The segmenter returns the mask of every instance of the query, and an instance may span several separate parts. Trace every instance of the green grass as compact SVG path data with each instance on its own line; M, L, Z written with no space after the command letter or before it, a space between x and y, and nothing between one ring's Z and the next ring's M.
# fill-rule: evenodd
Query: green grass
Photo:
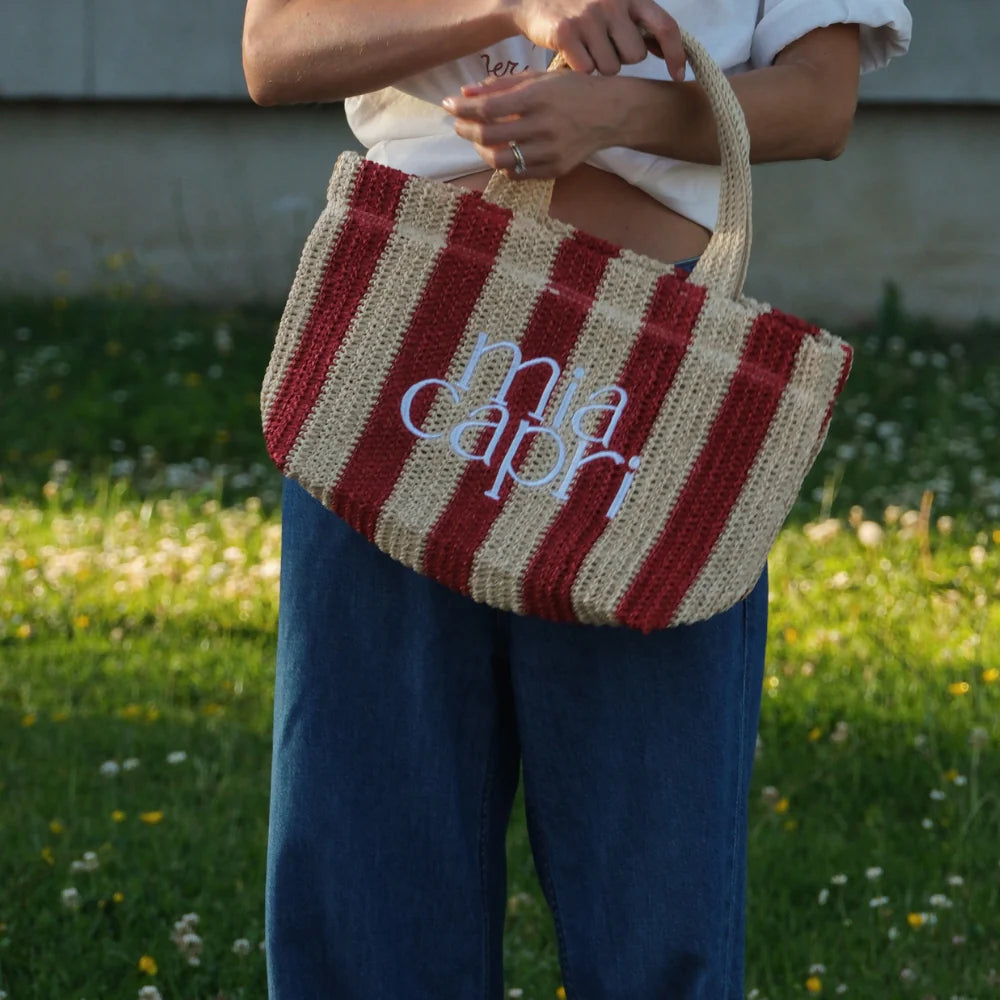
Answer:
M256 397L276 314L178 309L129 300L0 304L0 802L0 987L11 999L132 997L151 982L170 1000L264 998L263 895L279 543L277 473L269 468L260 439ZM769 660L751 812L747 988L770 1000L806 995L810 975L832 996L842 982L852 997L984 998L1000 988L999 741L1000 735L1000 464L995 457L1000 378L992 365L997 329L944 334L907 318L890 295L871 327L849 333L859 352L828 443L772 556ZM553 998L561 979L551 922L533 873L519 794L509 838L511 903L507 927L506 981L528 1000ZM191 966L171 939L172 924L190 911L199 914L200 963ZM95 852L97 868L74 871L86 852ZM68 887L78 890L78 908L61 902ZM143 955L156 960L156 974L139 970ZM249 955L233 953L236 939L249 941ZM118 762L118 774L101 774L105 761ZM911 927L910 914L935 918Z

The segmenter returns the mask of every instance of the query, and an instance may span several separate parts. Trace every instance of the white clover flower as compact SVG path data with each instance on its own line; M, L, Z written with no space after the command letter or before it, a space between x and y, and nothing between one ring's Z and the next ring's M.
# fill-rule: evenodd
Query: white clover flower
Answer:
M235 940L232 946L233 953L239 956L245 956L250 953L251 947L249 940L244 938L240 938Z
M949 886L954 887L960 887L964 885L964 879L961 875L954 874L947 876L946 880Z
M824 905L828 902L830 893L828 888L824 887L820 891L817 898L818 905Z
M938 894L934 894L929 897L929 901L932 906L939 908L949 908L953 905L951 900L945 895L940 893Z
M848 990L847 984L841 982L835 989L835 994L841 995L846 993Z
M163 1000L162 996L159 990L154 986L149 985L141 988L138 993L138 1000Z
M122 768L126 771L134 770L140 766L140 759L133 757L123 761Z
M890 926L887 932L887 936L890 941L895 941L899 936L899 929L895 926Z
M849 726L846 721L840 720L835 725L834 729L829 738L831 742L840 743L846 741L849 735Z
M837 873L831 877L830 882L835 885L843 885L847 883L848 879L847 875L843 873Z
M517 987L513 987L508 990L508 997L516 999L523 997L524 991L522 988Z
M96 870L100 867L99 859L96 853L92 851L84 852L82 860L74 860L71 864L71 873L86 872L92 872Z
M100 765L100 774L103 776L110 777L117 776L120 770L120 766L116 760L107 760Z
M61 901L64 906L70 909L79 909L82 902L79 892L75 887L70 887L61 891Z
M928 743L928 737L923 733L915 735L913 742L914 748L919 750L925 748Z
M814 963L809 968L809 975L823 975L826 971L826 966L820 963Z
M968 780L965 775L959 774L953 779L953 783L957 786L961 787L966 785Z
M943 801L946 797L946 793L939 789L932 789L929 794L931 799L937 801Z
M869 906L874 909L889 904L889 897L882 895L884 896L875 897L869 900Z
M778 788L772 785L766 785L761 792L761 798L767 805L772 805L781 799L780 792Z
M747 1000L759 1000L760 996L760 990L757 988L752 988L747 995Z
M925 830L929 830L933 828L933 822L930 818L926 817L921 820L921 825Z
M179 751L174 751L168 754L166 758L166 763L173 765L179 764L183 762L187 759L187 755L185 751L181 750Z
M908 967L901 970L899 976L902 982L909 984L915 982L918 978L916 973Z
M969 745L974 748L980 749L986 746L989 742L989 735L987 731L984 727L975 727L971 732L969 738Z
M869 880L875 880L883 875L883 868L878 866L870 866L865 871L865 877Z

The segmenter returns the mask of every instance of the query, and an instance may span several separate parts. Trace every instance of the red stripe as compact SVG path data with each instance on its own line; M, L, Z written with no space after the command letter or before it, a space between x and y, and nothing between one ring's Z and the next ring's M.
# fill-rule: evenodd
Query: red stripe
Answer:
M452 221L444 249L440 252L368 422L335 488L329 492L326 503L357 529L373 540L380 510L387 501L416 440L400 420L399 401L412 384L427 377L445 377L483 287L493 267L512 213L471 193L461 199ZM417 396L411 414L414 425L420 427L431 409L434 393L429 391Z
M668 625L713 550L762 445L792 373L799 345L808 333L805 324L768 312L756 319L739 364L709 434L664 529L617 609L619 621L646 632Z
M474 557L508 498L512 481L508 478L501 484L498 501L484 495L492 488L501 459L507 452L521 419L535 406L551 372L546 365L528 369L516 377L507 399L510 422L488 469L482 462L468 462L451 501L431 531L425 553L424 573L467 595ZM549 286L562 294L541 294L520 344L523 361L542 356L551 357L563 368L592 306L594 297L609 260L620 251L612 245L583 233L576 233L559 246L551 271ZM516 470L528 450L529 438L513 461ZM491 340L508 338L507 331L491 331Z
M356 309L366 291L394 227L394 217L409 176L402 172L365 161L358 171L347 217L329 252L321 282L311 313L268 416L265 433L269 454L283 472L290 453L321 392L331 363L350 325Z
M525 612L558 621L574 621L571 592L583 561L610 522L606 515L619 489L630 458L642 450L689 346L693 329L702 309L706 293L703 287L666 275L659 280L619 382L628 392L628 401L607 450L617 451L626 461L618 466L609 459L600 459L580 469L564 503L528 567L523 584L523 603ZM591 445L589 452L605 450L604 445Z

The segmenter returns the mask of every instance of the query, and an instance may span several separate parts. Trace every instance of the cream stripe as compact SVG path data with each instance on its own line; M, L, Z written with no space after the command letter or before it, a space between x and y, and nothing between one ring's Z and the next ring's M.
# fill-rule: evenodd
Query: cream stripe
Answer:
M426 536L448 506L467 464L450 450L447 432L458 418L486 402L501 383L511 357L506 350L488 353L477 367L476 375L459 408L443 393L437 397L423 426L429 432L446 432L443 437L432 440L414 439L414 447L381 514L375 540L378 545L408 566L421 569ZM444 378L453 383L460 379L470 359L480 330L489 333L492 339L505 339L519 344L537 299L548 283L550 269L566 230L558 227L542 227L531 217L514 215L496 261L467 324L464 335Z
M604 386L618 383L631 351L659 277L667 268L652 269L636 267L636 256L626 254L609 262L591 309L546 412L546 424L552 422L575 368L582 367L586 373L575 398L576 406L583 405L590 393ZM535 552L563 507L552 495L550 488L514 488L502 512L476 554L469 591L477 599L523 614L522 581ZM526 478L541 479L551 468L552 455L545 439L534 439L519 473ZM563 420L563 438L569 460L577 441L569 426L570 414Z
M615 624L614 611L650 553L684 485L689 470L704 445L716 414L726 395L753 323L764 306L747 311L747 302L736 303L721 296L709 295L694 329L692 341L652 429L642 456L642 466L619 514L608 525L582 565L572 592L574 612L581 622Z
M342 228L348 212L342 202L328 200L304 246L284 311L281 318L275 342L263 382L260 401L262 421L266 425L270 411L311 314L329 256ZM361 161L355 158L339 158L329 181L329 192L352 189Z
M322 392L301 431L289 460L290 474L304 483L321 485L326 491L338 480L360 438L395 359L404 336L443 246L460 192L413 177L402 193L394 228L329 372Z
M726 526L699 575L682 602L671 625L701 620L730 606L751 590L763 569L770 548L796 498L803 478L810 468L812 453L842 369L843 351L829 338L824 342L806 336L797 353L791 379L786 388L760 450Z

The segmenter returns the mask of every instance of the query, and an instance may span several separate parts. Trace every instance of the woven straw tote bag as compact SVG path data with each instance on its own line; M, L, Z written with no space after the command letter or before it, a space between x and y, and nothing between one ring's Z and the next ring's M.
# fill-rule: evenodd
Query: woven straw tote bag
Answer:
M325 208L305 245L263 384L261 406L266 445L277 467L392 557L456 591L498 608L557 621L626 626L646 632L710 617L748 594L823 442L833 406L850 369L851 349L832 334L742 295L752 237L749 140L740 105L720 69L697 41L684 33L684 47L716 115L724 163L718 226L692 274L613 245L548 217L553 181L511 180L498 171L482 194L407 174L344 152L335 164Z

